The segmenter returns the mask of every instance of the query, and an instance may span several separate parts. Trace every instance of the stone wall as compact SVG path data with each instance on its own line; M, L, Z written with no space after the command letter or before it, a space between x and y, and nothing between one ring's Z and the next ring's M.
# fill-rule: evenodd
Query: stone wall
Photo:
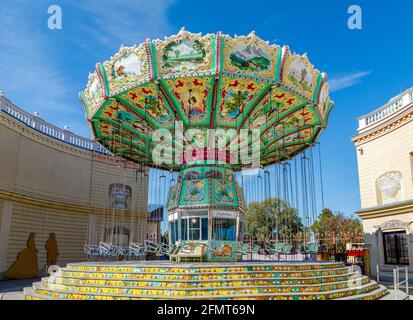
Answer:
M147 233L147 175L138 172L135 165L106 155L94 153L40 133L24 123L0 111L0 272L5 271L15 260L19 252L25 248L30 232L36 233L35 241L38 252L38 264L41 269L46 263L46 252L45 245L51 231L56 234L59 253L58 263L63 264L78 261L83 261L87 258L83 253L84 244L94 244L103 240L104 229L113 229L114 224L130 231L130 239L136 242L143 242ZM110 210L109 189L110 184L127 184L131 190L130 207L126 210Z

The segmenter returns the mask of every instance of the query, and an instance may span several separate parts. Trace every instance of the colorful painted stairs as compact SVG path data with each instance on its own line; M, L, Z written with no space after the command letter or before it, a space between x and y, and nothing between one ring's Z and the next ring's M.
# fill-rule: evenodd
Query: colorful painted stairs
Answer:
M388 294L386 288L357 273L340 263L289 263L259 262L218 264L206 263L181 264L158 261L149 261L145 262L97 263L88 263L70 264L49 277L24 290L26 300L52 300L56 299L75 300L129 300L152 299L218 299L241 300L245 299L266 300L314 300L347 299L373 300L380 299Z

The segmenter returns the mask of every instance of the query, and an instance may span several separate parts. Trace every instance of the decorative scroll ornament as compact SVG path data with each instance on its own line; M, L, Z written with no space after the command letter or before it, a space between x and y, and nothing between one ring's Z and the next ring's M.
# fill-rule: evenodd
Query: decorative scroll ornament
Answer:
M383 202L387 203L391 203L396 201L396 196L398 192L401 188L401 181L402 177L401 173L396 171L392 171L392 172L385 173L385 174L378 178L377 182L376 183L378 189L388 198Z
M384 231L387 230L404 229L408 228L409 224L409 223L398 220L390 220L385 222L379 226L380 230Z

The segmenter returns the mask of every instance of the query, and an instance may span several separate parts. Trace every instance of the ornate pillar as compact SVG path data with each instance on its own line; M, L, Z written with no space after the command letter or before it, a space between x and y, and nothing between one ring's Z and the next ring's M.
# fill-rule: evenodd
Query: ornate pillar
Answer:
M2 211L2 217L0 231L0 272L2 272L6 271L7 267L7 257L8 243L10 227L12 211L13 207L13 203L9 201L5 201L3 202Z

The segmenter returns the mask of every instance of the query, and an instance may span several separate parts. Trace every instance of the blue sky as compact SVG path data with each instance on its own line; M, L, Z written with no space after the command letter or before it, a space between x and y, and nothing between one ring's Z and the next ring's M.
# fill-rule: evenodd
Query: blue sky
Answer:
M154 1L134 0L114 1L110 0L90 1L2 0L0 4L0 87L13 102L29 112L39 111L43 118L59 126L68 125L73 132L89 137L90 133L84 119L83 109L76 95L85 87L88 74L98 62L105 61L117 51L122 43L129 45L140 43L146 38L158 38L174 34L184 25L188 31L206 33L220 31L229 34L247 34L254 29L261 38L281 45L288 44L292 50L301 53L307 52L311 61L319 69L328 73L333 90L331 94L336 106L331 115L329 126L321 138L323 158L326 206L351 214L359 208L359 197L356 155L351 139L356 133L358 117L384 104L392 97L413 85L412 41L413 21L413 2L397 0L389 1L358 0L278 1L204 1L176 0ZM54 4L60 5L63 11L63 30L50 31L47 26L48 6ZM348 7L353 4L360 5L363 11L363 29L355 31L347 27Z

